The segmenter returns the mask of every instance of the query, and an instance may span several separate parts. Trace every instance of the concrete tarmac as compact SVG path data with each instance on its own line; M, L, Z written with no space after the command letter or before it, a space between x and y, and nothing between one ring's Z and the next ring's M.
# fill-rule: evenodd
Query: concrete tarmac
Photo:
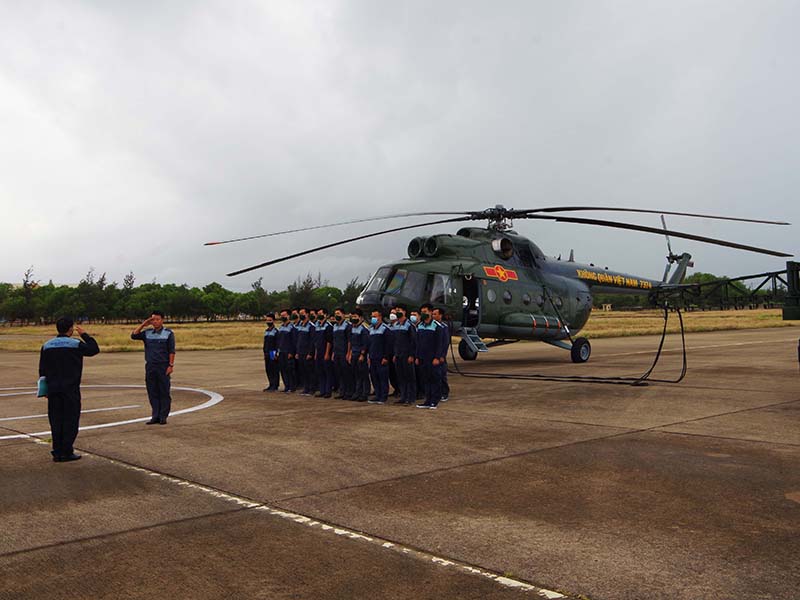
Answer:
M451 399L435 412L264 392L263 362L258 351L179 352L172 385L218 392L225 400L209 408L171 417L166 427L134 423L81 431L76 444L84 459L74 463L52 464L46 436L18 437L47 430L46 403L24 391L36 380L37 353L0 353L0 427L0 598L505 598L558 597L599 599L797 599L800 595L800 401L797 329L773 329L689 334L688 372L684 382L629 386L570 381L471 378L450 373ZM589 364L572 365L566 352L541 344L522 343L495 348L472 363L457 363L471 372L517 375L635 377L650 367L658 337L597 339ZM82 425L101 425L149 416L149 406L143 388L84 388ZM101 354L85 361L84 385L142 385L143 359L140 353ZM681 370L680 338L670 335L654 378L673 379ZM200 405L209 398L197 391L175 392L174 411Z

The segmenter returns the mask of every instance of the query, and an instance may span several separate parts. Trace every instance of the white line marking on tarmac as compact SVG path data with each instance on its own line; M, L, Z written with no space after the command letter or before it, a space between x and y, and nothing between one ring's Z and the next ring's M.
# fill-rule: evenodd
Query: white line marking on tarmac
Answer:
M383 549L414 557L446 568L450 568L489 579L505 587L533 593L548 600L557 600L567 597L555 591L537 587L529 583L504 576L464 563L439 557L429 553L400 545L381 538L367 536L349 529L320 522L301 514L283 510L217 490L203 485L136 466L82 450L84 455L101 459L126 469L148 475L176 485L200 491L212 496L246 508L265 512L272 516L287 520L361 542L373 544ZM22 435L36 444L50 446L47 442L36 436L41 434ZM186 390L201 391L206 394L219 396L218 403L223 398L213 392L188 388L172 388Z
M121 410L136 408L142 406L138 404L136 405L131 405L116 407L101 408L82 410L80 414L99 412ZM30 415L14 417L10 417L0 418L0 421L11 421L27 419L40 418L48 417L48 414L39 414L37 415Z
M209 400L199 405L176 411L170 413L170 417L193 412L205 409L215 405L222 401L224 397L216 392L195 388L173 386L171 390L186 391L204 394L209 397ZM149 421L150 416L139 418L88 426L80 427L78 431L97 429ZM145 389L145 385L83 385L81 389ZM37 436L50 435L50 430L25 434L17 434L4 436L0 436L0 440L31 438ZM29 392L33 389L28 387L28 392L20 392L15 395L22 395ZM4 391L1 387L0 391Z

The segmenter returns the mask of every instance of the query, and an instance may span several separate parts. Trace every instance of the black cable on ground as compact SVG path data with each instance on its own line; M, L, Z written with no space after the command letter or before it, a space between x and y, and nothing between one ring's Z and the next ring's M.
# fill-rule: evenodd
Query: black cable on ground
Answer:
M504 379L545 381L626 385L647 385L650 381L660 383L678 383L684 379L687 369L687 360L685 338L685 330L681 310L676 307L675 311L679 319L682 348L682 367L679 376L675 379L651 379L652 374L660 359L666 336L669 317L669 307L664 305L664 324L659 344L652 364L640 377L634 377L614 376L610 377L570 375L565 376L534 373L522 373L518 374L462 371L457 362L451 337L450 346L453 365L452 371L448 365L448 371L466 377L488 379Z

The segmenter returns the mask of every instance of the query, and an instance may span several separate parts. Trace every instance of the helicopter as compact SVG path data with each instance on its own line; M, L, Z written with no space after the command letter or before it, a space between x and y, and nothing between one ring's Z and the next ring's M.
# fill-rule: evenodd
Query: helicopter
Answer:
M398 306L417 307L428 301L452 317L452 333L461 337L458 347L460 358L470 361L493 346L524 340L537 340L568 351L573 362L586 363L592 354L589 339L577 335L590 318L595 293L646 293L653 304L671 291L679 290L692 261L690 253L675 254L672 250L670 236L780 257L793 256L786 253L668 229L664 215L788 226L788 222L636 208L573 206L515 209L498 205L479 211L447 212L422 212L372 217L209 243L209 246L366 222L413 217L450 217L360 235L268 261L226 274L233 276L312 253L374 237L415 228L474 221L488 221L487 227L462 227L454 234L447 233L413 238L407 246L407 257L377 268L356 300L359 308L384 312ZM666 236L668 250L667 263L662 279L658 280L576 262L572 250L567 260L545 255L535 243L513 230L513 220L530 219L616 228ZM661 214L662 228L591 218L571 217L561 213L592 211Z

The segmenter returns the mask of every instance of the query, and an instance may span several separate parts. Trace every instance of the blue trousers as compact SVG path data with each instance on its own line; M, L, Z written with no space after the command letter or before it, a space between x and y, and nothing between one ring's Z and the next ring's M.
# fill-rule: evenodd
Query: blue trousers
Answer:
M333 368L333 362L330 360L326 360L323 358L315 358L315 368L319 394L324 396L328 396L332 393L334 377Z
M152 411L152 419L157 420L165 420L169 415L171 404L170 386L171 386L170 378L166 373L167 365L146 365L146 385L148 396Z
M442 396L441 389L442 389L441 382L441 365L435 367L430 361L427 361L419 366L422 369L426 404L437 406Z
M388 398L389 378L389 369L388 364L384 365L380 364L380 360L370 360L369 370L377 401L385 402Z
M73 445L78 433L81 408L81 395L79 389L64 391L48 394L48 414L52 436L52 456L57 457L68 456L73 453Z
M284 391L295 391L296 385L295 359L289 359L286 353L280 352L278 358L279 370L284 386Z
M408 363L408 356L397 356L395 364L401 401L411 405L416 399L416 378L415 365Z

